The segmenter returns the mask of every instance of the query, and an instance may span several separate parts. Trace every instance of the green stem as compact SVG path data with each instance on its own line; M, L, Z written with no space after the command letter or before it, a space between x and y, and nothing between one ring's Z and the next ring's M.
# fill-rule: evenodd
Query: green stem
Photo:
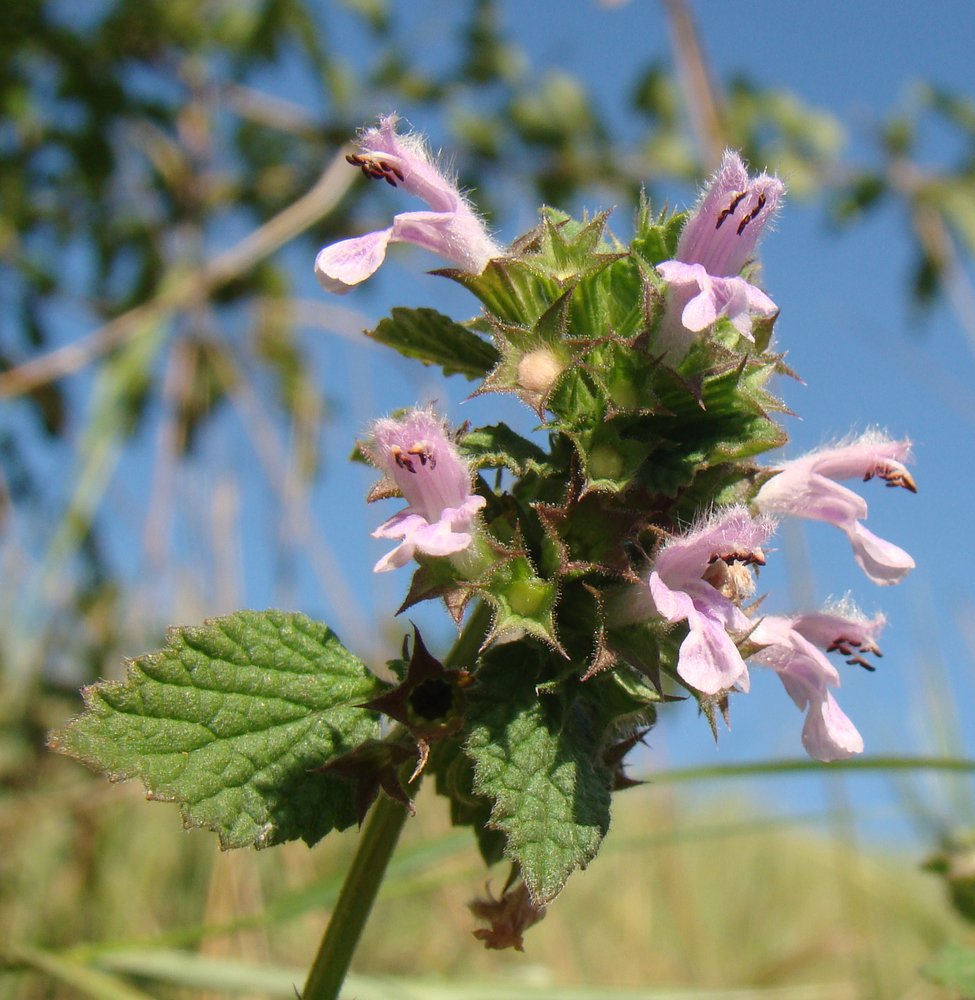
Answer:
M370 813L360 838L356 854L349 869L301 995L303 1000L337 1000L359 940L379 891L390 859L394 851L408 814L402 804L380 794ZM448 666L469 666L473 664L487 629L490 614L482 603L474 611L444 662Z
M403 805L381 794L371 812L362 833L356 855L349 870L302 992L302 1000L335 1000L338 996L359 940L382 882L387 867L408 814Z

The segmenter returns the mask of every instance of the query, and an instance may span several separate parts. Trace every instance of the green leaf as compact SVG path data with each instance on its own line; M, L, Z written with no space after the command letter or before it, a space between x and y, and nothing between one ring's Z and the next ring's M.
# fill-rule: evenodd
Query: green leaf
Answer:
M491 804L489 799L476 795L473 788L474 772L472 761L463 751L458 738L449 738L438 745L431 757L431 768L435 777L437 793L449 799L451 825L457 827L468 826L472 828L477 841L479 850L486 865L496 864L504 858L504 835L490 826Z
M395 349L405 356L419 360L428 365L438 364L448 376L459 372L469 379L481 378L498 363L500 356L494 346L434 309L426 308L413 309L398 307L393 309L391 318L384 319L374 330L366 333L370 338Z
M536 504L535 510L554 549L553 555L559 560L549 574L577 576L592 570L611 576L625 575L630 569L630 559L625 547L644 522L645 515L624 509L606 494L591 492L580 498L573 489L562 505ZM560 607L560 617L572 619L572 613L566 616L564 607ZM578 622L584 631L589 631L587 623ZM593 637L590 631L590 644Z
M618 667L603 672L586 681L581 687L581 697L589 707L591 716L600 732L623 732L624 726L652 726L656 721L656 705L664 701L664 696L649 684L640 673L625 667Z
M542 209L543 221L536 231L538 235L537 248L523 258L539 273L554 279L562 288L571 288L584 276L596 274L624 254L615 251L601 238L610 212L601 212L592 219L584 217L581 223L556 210Z
M581 339L597 338L610 333L622 338L636 337L649 325L648 304L652 282L641 267L636 254L621 256L603 256L601 267L593 268L573 290L569 320L569 336Z
M662 215L656 219L651 216L648 204L643 204L638 216L636 230L631 244L632 249L652 265L658 264L675 256L680 234L688 218L688 213L678 213L668 218Z
M645 461L652 448L652 443L633 434L626 435L627 427L623 421L616 420L593 424L578 430L569 431L568 435L576 445L583 467L587 488L610 492L621 492L626 489Z
M610 414L623 413L653 413L657 404L653 394L653 385L657 363L648 353L626 340L612 337L604 339L583 355L583 365L605 401L604 405Z
M507 468L519 477L531 471L544 472L547 462L547 455L540 447L516 433L505 424L498 424L474 429L465 435L459 443L460 450L474 468Z
M563 290L553 278L540 274L525 260L507 257L490 260L480 275L453 269L444 269L436 272L452 279L465 287L480 300L487 310L502 322L531 327L559 296Z
M661 620L649 618L633 624L608 628L607 642L611 651L623 659L651 681L656 687L660 689L661 653L667 653L668 642Z
M963 998L975 998L975 950L956 943L945 946L922 970L925 977L934 982L958 991Z
M564 702L558 695L540 696L535 692L536 676L530 665L520 661L515 647L507 646L488 659L479 674L479 683L470 692L468 715L470 730L467 751L475 765L474 792L492 800L491 825L506 835L506 856L518 863L534 903L543 905L558 895L570 874L593 859L609 826L610 773L598 758L597 736L577 704Z
M137 776L145 783L148 798L180 803L185 827L202 826L218 833L222 847L267 846L301 837L311 846L332 829L343 829L355 822L351 785L315 769L380 733L376 714L356 706L379 693L382 685L325 625L297 613L240 611L198 626L172 629L165 649L132 660L124 680L94 684L84 690L86 712L52 735L50 745L119 781Z

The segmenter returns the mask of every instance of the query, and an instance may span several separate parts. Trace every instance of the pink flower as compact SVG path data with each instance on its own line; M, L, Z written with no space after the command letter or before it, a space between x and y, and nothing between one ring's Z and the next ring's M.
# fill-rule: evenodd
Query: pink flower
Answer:
M478 512L486 503L485 499L472 493L470 472L460 457L455 444L447 436L443 422L428 409L417 409L398 419L382 419L373 424L371 440L363 447L369 458L395 485L409 504L372 533L374 537L403 539L399 545L376 563L374 572L383 572L405 565L417 552L433 556L448 556L466 549L472 542L471 528Z
M678 345L686 349L690 339L685 331L698 333L708 328L721 316L727 316L741 335L751 340L752 315L771 316L778 312L775 303L762 291L739 276L739 272L751 257L763 230L774 215L785 185L765 173L751 180L739 155L728 149L716 174L706 189L697 208L685 225L678 244L676 258L657 264L657 270L670 287L667 310L660 333L662 346L669 349Z
M776 670L788 693L799 709L807 712L802 734L803 746L811 757L823 761L839 760L863 751L863 740L856 728L840 708L828 688L840 686L839 673L823 653L837 651L848 657L847 662L875 669L864 657L868 654L881 655L874 639L886 623L882 615L868 621L855 610L841 607L831 611L790 617L768 616L761 619L750 635L751 641L765 645L751 660Z
M880 585L891 585L900 581L915 564L910 555L898 547L874 535L859 523L867 517L868 507L862 497L834 480L861 477L865 481L877 476L885 480L888 486L900 486L916 493L916 484L903 463L910 458L910 441L893 441L874 430L849 443L818 450L778 466L778 472L761 487L755 499L755 506L761 512L802 517L832 523L845 532L851 541L856 561L873 582Z
M774 531L774 521L766 517L754 519L744 507L731 507L719 512L687 534L668 541L658 553L648 583L651 597L658 613L670 623L687 621L689 631L679 650L678 673L689 685L706 694L715 694L737 684L745 690L748 686L747 666L727 630L746 632L751 623L733 600L749 592L750 575L748 565L765 563L761 548Z
M408 242L429 250L452 261L465 271L479 274L490 259L501 255L502 251L491 239L481 221L456 186L433 163L421 136L396 133L396 115L379 118L378 126L363 131L358 138L359 153L349 156L348 160L369 178L382 179L392 186L402 188L426 202L432 211L414 211L397 214L389 228L339 242L323 248L316 257L315 274L327 291L342 294L372 275L384 260L388 243Z

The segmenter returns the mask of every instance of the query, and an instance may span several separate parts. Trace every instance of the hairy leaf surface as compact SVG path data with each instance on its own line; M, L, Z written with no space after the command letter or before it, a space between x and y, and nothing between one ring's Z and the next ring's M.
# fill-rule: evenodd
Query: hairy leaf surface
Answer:
M506 856L520 864L524 880L536 905L546 903L558 895L572 871L585 866L595 855L609 825L610 775L597 756L597 736L578 703L565 704L558 695L536 695L534 672L508 647L481 670L479 685L471 692L469 710L470 736L466 750L474 762L474 792L493 801L491 824L506 834Z
M459 373L470 379L481 378L496 365L501 356L493 345L433 308L393 308L391 318L383 319L376 328L367 334L370 338L395 349L404 356L440 366L446 375Z
M376 695L382 685L324 624L296 613L240 611L198 626L172 629L165 649L131 660L125 680L95 683L84 690L86 711L50 738L51 746L118 780L138 777L145 783L148 798L179 802L186 827L201 826L217 832L223 847L267 846L299 837L311 845L334 828L342 829L356 822L350 785L314 770L379 733L377 714L356 706Z

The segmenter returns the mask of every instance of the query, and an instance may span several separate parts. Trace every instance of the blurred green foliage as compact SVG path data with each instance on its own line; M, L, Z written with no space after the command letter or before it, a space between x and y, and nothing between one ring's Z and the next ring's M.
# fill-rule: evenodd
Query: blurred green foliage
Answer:
M692 809L668 788L649 785L622 795L606 849L533 930L527 954L488 952L468 933L474 924L465 904L482 889L483 863L467 831L453 831L431 793L423 793L394 860L348 987L355 997L389 997L398 989L423 998L519 996L556 1000L588 984L594 997L672 998L682 989L713 1000L858 1000L888 1000L909 995L916 1000L948 1000L943 990L923 982L918 968L935 949L963 934L963 925L944 908L937 884L900 858L866 856L849 843L842 816L810 812L792 823L756 812L737 795L733 804L709 793L707 804ZM9 845L0 860L4 904L0 911L0 998L6 1000L74 1000L85 995L70 982L38 969L37 954L61 961L63 973L95 968L156 998L251 996L293 998L291 983L301 978L356 844L356 831L329 838L313 852L296 843L265 851L219 852L210 833L179 831L174 804L148 808L137 785L110 786L68 761L48 757L34 792L0 806L0 831ZM502 870L490 882L496 894L505 875ZM34 953L17 950L29 941Z

